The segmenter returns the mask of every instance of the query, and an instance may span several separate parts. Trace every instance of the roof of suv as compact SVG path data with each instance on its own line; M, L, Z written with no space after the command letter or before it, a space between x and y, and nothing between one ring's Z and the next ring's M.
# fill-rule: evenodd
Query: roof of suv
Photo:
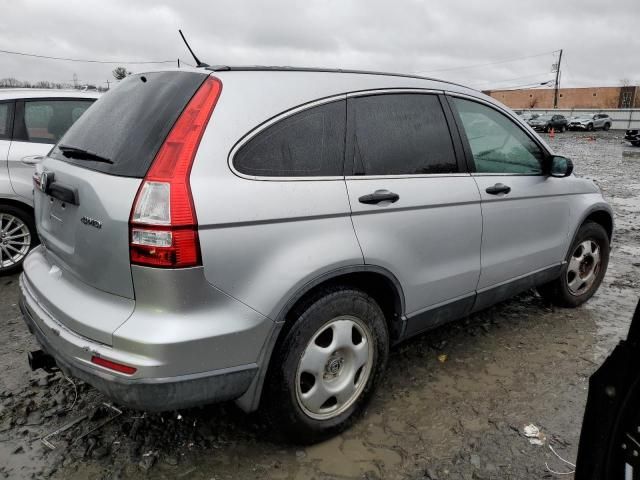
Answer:
M83 91L72 89L51 89L29 88L2 88L0 91L0 100L6 100L30 98L50 98L54 97L67 98L84 98L95 99L99 98L101 94L96 91Z

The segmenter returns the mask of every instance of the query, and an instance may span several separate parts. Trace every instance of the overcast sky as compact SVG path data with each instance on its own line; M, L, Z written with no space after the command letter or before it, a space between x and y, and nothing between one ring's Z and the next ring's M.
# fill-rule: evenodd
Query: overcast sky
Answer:
M623 78L640 85L640 6L637 0L566 0L553 2L501 0L429 2L425 0L359 0L294 1L290 0L249 1L235 0L190 1L184 0L111 0L96 2L89 0L4 0L0 17L0 49L52 56L84 59L125 61L192 60L178 36L177 29L182 28L201 61L213 64L240 65L295 65L414 72L463 83L476 88L518 87L552 80L551 66L558 58L552 51L563 48L562 86L619 85ZM75 73L80 82L101 83L113 79L111 71L116 65L58 61L17 56L0 53L0 77L15 77L22 80L47 80L71 82ZM130 64L127 69L142 72L154 66Z

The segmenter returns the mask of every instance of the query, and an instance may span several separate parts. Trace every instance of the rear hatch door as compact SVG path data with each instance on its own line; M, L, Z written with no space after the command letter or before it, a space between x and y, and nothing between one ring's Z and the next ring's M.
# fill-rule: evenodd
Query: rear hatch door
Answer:
M165 71L130 76L92 105L62 138L40 165L36 174L35 202L37 227L48 263L64 271L64 277L105 294L134 299L129 253L129 218L138 188L162 143L187 103L208 75L199 72ZM71 329L90 337L95 337L96 325L92 325L91 315L89 311L85 319L57 318ZM102 316L100 330L114 331L126 318L106 319ZM61 301L42 292L42 302L56 303ZM57 304L51 310L62 312L74 310Z

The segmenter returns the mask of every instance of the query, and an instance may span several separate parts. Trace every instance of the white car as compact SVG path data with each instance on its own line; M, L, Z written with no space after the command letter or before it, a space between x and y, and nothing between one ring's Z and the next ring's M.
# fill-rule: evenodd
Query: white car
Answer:
M98 92L82 92L74 90L25 89L0 89L0 275L11 273L18 270L30 249L38 243L33 216L33 183L32 178L34 167L51 149L68 129L100 95Z

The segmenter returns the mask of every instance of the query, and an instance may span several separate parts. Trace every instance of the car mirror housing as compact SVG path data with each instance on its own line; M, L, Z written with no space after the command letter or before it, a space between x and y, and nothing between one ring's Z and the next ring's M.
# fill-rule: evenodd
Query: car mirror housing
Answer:
M573 171L573 162L568 158L561 156L555 155L550 157L548 161L548 174L553 177L560 178L570 176Z

